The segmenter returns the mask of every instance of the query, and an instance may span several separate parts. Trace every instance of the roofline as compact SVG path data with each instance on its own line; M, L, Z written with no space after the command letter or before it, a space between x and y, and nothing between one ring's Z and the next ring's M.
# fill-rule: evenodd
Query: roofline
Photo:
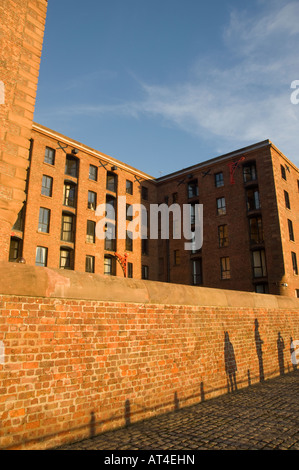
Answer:
M68 144L71 146L83 151L101 160L105 160L107 162L117 166L122 169L127 171L135 175L155 183L155 178L152 176L147 174L116 159L83 144L53 130L34 122L33 121L32 128L34 131L39 132L46 135Z
M236 150L202 162L182 169L158 178L156 178L141 171L116 159L83 144L55 131L37 123L33 122L32 129L46 135L69 144L71 146L75 146L85 152L101 160L103 160L144 179L156 184L169 180L206 167L212 165L219 163L223 161L237 157L242 154L251 152L267 146L271 147L278 153L294 168L299 171L297 167L268 139Z
M156 180L157 183L163 182L163 181L180 176L205 167L214 164L222 162L224 160L233 158L238 156L244 153L247 153L258 149L264 147L273 145L268 139L257 143L231 152L211 159L205 161L183 169L158 178Z

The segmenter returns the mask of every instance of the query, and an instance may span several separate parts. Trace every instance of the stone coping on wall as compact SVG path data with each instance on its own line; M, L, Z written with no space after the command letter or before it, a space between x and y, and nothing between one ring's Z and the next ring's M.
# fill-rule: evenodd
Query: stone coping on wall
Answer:
M173 284L151 281L139 280L62 270L31 266L24 264L0 262L0 295L10 295L67 299L148 304L207 306L265 308L286 308L299 310L299 299L283 296L278 296L237 291Z

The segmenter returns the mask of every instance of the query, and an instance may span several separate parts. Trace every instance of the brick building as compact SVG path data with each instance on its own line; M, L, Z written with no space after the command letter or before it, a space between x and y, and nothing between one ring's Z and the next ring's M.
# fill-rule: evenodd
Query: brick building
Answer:
M101 153L34 123L30 151L30 167L27 183L27 200L13 228L10 251L10 262L22 256L28 264L58 268L73 269L77 271L123 276L148 279L150 271L152 279L157 277L156 258L157 245L150 240L132 239L128 230L122 240L117 232L118 208L118 196L124 196L127 205L142 204L147 208L156 201L156 187L150 176ZM95 211L101 203L107 206L107 231L112 234L111 238L101 239L96 234L97 223L100 219ZM125 228L129 230L132 217L128 214ZM124 274L123 265L125 253L127 257L127 263Z
M97 151L38 124L33 124L30 154L30 168L27 181L27 200L11 233L10 262L23 255L28 264L102 274L123 276L183 284L295 296L299 296L298 266L299 246L298 242L299 226L299 171L270 141L264 141L157 179ZM161 240L161 225L157 239L131 239L128 229L125 237L121 240L117 231L119 218L117 202L120 196L126 197L126 205L142 204L149 213L153 204L166 204L170 210L172 204L190 205L190 221L193 222L196 204L203 204L203 246L196 251L184 249L185 238L175 238L173 221L170 216L169 237ZM105 230L115 234L115 239L98 239L96 229L99 218L96 209L100 204L106 205L108 222ZM133 218L126 216L126 230ZM123 268L124 255L128 264Z
M165 202L170 204L176 201L181 205L199 203L203 204L203 249L191 252L184 250L182 240L177 240L170 236L170 241L159 240L159 280L177 283L201 285L209 287L295 296L299 297L298 259L299 253L299 171L272 143L267 140L193 166L156 180L160 203Z

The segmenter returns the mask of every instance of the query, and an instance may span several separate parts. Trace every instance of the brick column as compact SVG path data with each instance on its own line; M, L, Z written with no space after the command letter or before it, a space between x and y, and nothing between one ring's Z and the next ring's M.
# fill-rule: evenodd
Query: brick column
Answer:
M26 197L25 192L27 170L29 162L29 151L38 77L44 30L47 6L47 0L1 0L0 7L1 26L0 37L0 47L2 59L0 63L0 196L0 260L7 261L9 248L11 227L17 218L18 214L22 207Z

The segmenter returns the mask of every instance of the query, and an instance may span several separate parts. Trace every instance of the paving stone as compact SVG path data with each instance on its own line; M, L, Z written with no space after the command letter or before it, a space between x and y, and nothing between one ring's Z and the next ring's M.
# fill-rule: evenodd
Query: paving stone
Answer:
M283 376L261 383L228 395L224 395L187 408L182 408L166 415L151 418L143 422L131 424L125 428L110 431L86 440L56 448L63 450L89 449L96 450L198 450L216 449L239 450L274 450L299 450L299 370Z

